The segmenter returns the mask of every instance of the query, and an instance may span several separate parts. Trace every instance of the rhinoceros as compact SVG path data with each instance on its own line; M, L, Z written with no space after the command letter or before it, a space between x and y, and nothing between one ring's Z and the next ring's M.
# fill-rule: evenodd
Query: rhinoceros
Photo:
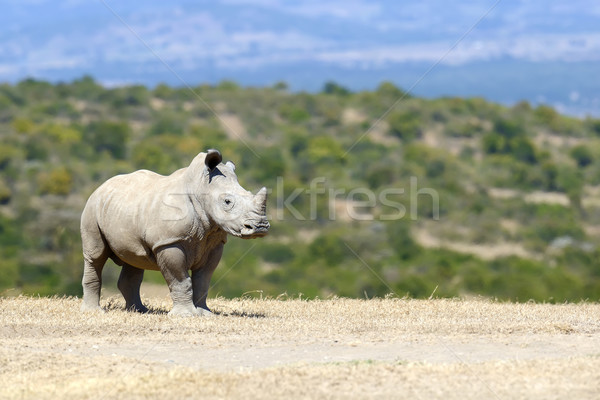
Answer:
M265 236L270 226L266 214L267 189L263 187L254 195L240 186L235 173L235 165L230 161L223 165L220 151L212 149L196 156L188 167L179 169L167 177L144 169L110 178L91 194L81 216L81 232L84 261L82 310L100 310L99 300L102 281L101 274L108 257L122 267L117 286L124 297L127 309L146 313L147 308L142 304L139 291L145 270L159 270L167 282L173 303L170 315L211 315L206 303L211 277L220 260L228 234L245 239Z

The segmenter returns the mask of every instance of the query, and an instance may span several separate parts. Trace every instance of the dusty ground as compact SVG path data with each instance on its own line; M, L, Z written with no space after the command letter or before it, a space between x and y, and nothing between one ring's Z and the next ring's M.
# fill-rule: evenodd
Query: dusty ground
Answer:
M600 304L590 303L557 305L500 303L483 300L331 299L318 301L239 299L213 299L208 302L217 315L211 318L171 318L166 315L171 303L165 298L144 299L151 308L151 314L141 315L122 311L123 302L117 296L101 300L106 313L79 313L80 300L75 298L0 298L0 398L31 399L69 398L74 399L158 398L163 399L201 398L350 398L482 399L548 398L597 399L600 392Z

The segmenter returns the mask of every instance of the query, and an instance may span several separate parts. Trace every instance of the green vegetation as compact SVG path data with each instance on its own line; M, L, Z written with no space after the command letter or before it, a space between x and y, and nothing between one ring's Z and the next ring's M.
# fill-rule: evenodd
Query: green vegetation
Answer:
M159 85L154 89L138 86L105 89L88 76L70 83L52 84L27 78L15 85L0 85L0 293L80 294L82 264L78 219L88 196L100 184L113 175L144 168L167 174L188 164L198 152L215 147L236 163L241 185L254 191L264 185L271 189L269 209L273 233L257 242L230 238L221 265L215 273L213 295L238 296L247 291L261 290L263 295L296 294L307 296L383 296L391 292L421 297L479 295L523 301L600 300L600 120L565 117L549 106L533 107L524 102L509 108L480 99L445 98L430 100L411 97L387 81L374 91L352 92L334 82L327 82L319 94L291 93L283 81L270 88L244 88L230 81L187 89ZM107 264L104 281L109 286L118 274L116 267ZM163 281L158 273L147 273L146 279Z

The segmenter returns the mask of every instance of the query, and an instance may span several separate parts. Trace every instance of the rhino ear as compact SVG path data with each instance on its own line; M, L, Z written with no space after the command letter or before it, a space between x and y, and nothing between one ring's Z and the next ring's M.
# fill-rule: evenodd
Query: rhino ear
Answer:
M213 149L209 149L205 158L205 164L209 171L213 171L220 162L221 164L222 158L221 153L217 150Z
M229 166L234 172L236 167L235 164L233 162L229 161L225 164L228 166Z

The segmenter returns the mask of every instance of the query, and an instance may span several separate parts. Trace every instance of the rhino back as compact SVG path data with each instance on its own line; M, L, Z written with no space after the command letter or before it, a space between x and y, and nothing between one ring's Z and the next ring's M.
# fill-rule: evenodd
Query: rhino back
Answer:
M82 234L84 230L84 224L96 223L102 235L116 258L134 266L145 269L157 269L154 254L156 248L185 239L193 232L194 221L189 209L186 192L182 183L183 171L180 170L169 176L163 176L150 171L142 170L128 174L115 176L104 183L90 196L82 218Z

